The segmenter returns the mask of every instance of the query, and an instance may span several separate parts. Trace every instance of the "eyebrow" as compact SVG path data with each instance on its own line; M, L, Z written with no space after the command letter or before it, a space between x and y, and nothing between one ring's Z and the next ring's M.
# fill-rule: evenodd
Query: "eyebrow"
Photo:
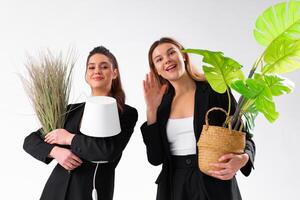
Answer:
M174 47L170 47L167 51L168 53L171 49L172 50L176 49Z
M168 53L169 51L174 49L174 47L170 47L167 51ZM160 56L162 55L158 55L153 58L154 59L155 59Z
M110 63L105 61L104 61L99 64L101 65L106 64L110 65ZM91 63L88 63L88 65L95 65L97 64L93 62L89 62Z

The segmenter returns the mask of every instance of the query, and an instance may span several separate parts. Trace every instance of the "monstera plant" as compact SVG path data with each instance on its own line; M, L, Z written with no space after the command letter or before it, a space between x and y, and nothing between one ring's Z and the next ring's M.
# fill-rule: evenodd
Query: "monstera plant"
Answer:
M254 37L258 43L266 47L262 54L254 63L248 76L249 77L245 77L241 69L243 66L233 59L228 57L225 57L223 53L200 49L186 49L184 52L196 54L203 56L203 65L202 67L208 82L216 92L221 93L227 92L229 99L229 105L228 112L230 109L230 97L229 93L230 89L237 91L241 96L238 101L237 108L233 116L229 117L229 111L225 125L229 123L237 131L243 115L246 119L246 124L251 130L254 126L254 121L259 112L263 114L269 122L273 122L278 118L279 114L276 109L273 97L289 93L293 90L294 84L286 78L280 75L300 68L300 1L290 1L277 4L268 8L257 18L254 33Z

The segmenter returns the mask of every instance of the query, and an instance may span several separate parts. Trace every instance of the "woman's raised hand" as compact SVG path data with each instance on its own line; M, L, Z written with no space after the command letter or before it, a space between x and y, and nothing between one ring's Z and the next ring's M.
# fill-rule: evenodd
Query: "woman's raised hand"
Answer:
M156 122L156 115L157 109L159 106L162 100L162 98L167 88L167 86L166 84L161 86L158 82L154 76L153 72L149 72L146 76L145 80L143 80L144 96L147 108L147 121L148 125L152 124Z

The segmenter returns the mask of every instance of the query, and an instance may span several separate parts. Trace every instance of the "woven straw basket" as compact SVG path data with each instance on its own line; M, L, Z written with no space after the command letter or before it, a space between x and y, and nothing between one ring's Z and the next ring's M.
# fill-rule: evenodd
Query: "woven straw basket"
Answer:
M226 115L227 113L225 110L221 108L214 107L209 110L206 114L205 119L205 125L204 125L201 133L200 138L197 144L199 153L198 155L199 167L202 172L209 175L208 171L213 170L221 170L218 168L209 166L209 163L217 163L219 158L224 154L233 153L240 154L244 152L245 144L245 133L238 131L232 130L230 124L228 128L217 126L213 126L209 125L208 120L208 114L212 111L218 110L224 112ZM240 130L243 128L241 126Z

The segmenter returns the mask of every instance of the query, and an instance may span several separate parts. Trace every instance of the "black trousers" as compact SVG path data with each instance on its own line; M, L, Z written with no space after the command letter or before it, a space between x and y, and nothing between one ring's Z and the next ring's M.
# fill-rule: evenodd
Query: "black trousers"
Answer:
M204 187L202 183L201 177L197 164L196 159L197 159L196 155L188 155L184 156L172 156L172 163L173 169L172 180L172 190L174 194L174 200L208 200L205 197L204 191Z

